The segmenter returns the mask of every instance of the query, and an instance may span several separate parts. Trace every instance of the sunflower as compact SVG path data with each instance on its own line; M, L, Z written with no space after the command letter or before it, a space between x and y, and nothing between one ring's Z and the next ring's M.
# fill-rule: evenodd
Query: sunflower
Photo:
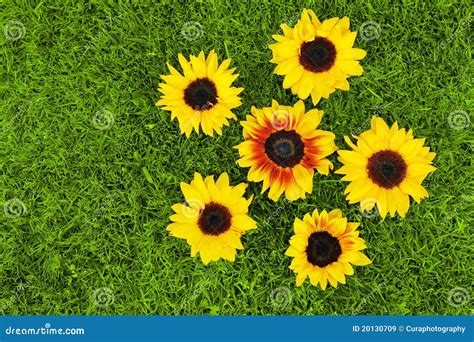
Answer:
M289 268L296 273L296 285L300 286L308 276L311 284L315 286L319 284L324 291L328 282L335 288L339 283L346 284L345 275L355 274L351 264L359 266L371 264L370 260L360 251L366 248L364 240L359 237L358 223L348 222L339 209L335 209L328 213L324 210L319 214L317 209L311 214L306 214L302 220L296 218L294 224L295 233L290 240L290 245L285 254L293 258Z
M243 129L243 135L246 140L237 146L241 158L237 162L240 167L250 167L248 174L248 180L255 182L263 181L262 193L269 189L269 198L276 202L284 191L286 198L291 201L301 198L305 198L305 194L312 192L314 169L317 169L319 173L327 175L333 167L332 163L325 157L331 154L337 149L334 141L335 135L330 132L316 129L321 121L323 112L316 109L305 112L304 102L298 101L293 107L280 105L273 99L272 106L261 109L251 108L252 115L247 115L246 121L241 122Z
M172 66L167 64L171 74L160 76L166 83L161 83L158 89L163 95L156 105L171 112L171 119L177 118L182 133L189 137L193 129L199 134L200 125L205 134L212 136L215 130L221 136L223 125L229 126L228 119L237 119L230 109L241 106L239 95L244 89L230 86L239 75L233 73L236 68L228 69L231 59L226 59L218 66L217 54L212 50L206 58L203 51L196 57L191 54L189 62L182 54L177 55L184 74L183 76Z
M284 76L283 89L291 88L292 93L296 95L301 99L306 99L311 94L313 104L317 104L322 97L327 98L336 89L349 90L348 77L361 75L363 70L358 61L366 57L366 51L352 47L354 43L357 33L349 30L349 18L331 18L321 23L312 10L304 9L300 18L293 29L282 23L283 35L274 35L273 37L277 42L268 46L274 55L270 62L277 64L273 73Z
M345 175L342 180L350 182L345 191L350 204L360 202L361 210L364 211L373 209L375 205L382 218L386 217L388 211L393 218L397 211L401 217L405 217L410 205L409 195L418 203L423 198L428 197L428 193L421 184L427 175L437 169L430 164L436 155L429 147L424 147L425 139L414 139L411 128L407 133L403 128L399 129L396 121L390 129L383 119L373 116L371 123L371 129L362 133L357 138L357 145L353 144L351 140L346 136L345 141L353 150L338 150L339 156L338 160L345 165L336 171L336 173Z
M175 213L170 218L173 223L169 224L167 228L171 235L186 240L191 247L191 256L195 256L199 251L202 262L207 265L211 261L216 261L222 258L234 262L237 249L244 249L239 238L247 231L256 228L256 222L246 214L252 198L247 199L243 197L247 184L243 183L230 187L228 173L222 173L215 183L213 176L208 176L204 181L200 173L195 173L193 181L189 184L182 182L180 186L186 200L186 204L176 204L171 206Z

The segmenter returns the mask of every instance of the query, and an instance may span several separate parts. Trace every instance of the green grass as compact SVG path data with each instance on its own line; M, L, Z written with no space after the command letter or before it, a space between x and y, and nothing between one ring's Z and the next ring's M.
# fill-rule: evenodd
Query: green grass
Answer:
M98 0L87 6L71 1L28 2L7 0L0 5L1 25L14 20L24 24L25 34L14 42L0 34L1 74L1 203L17 197L27 210L17 218L0 215L0 312L4 314L179 314L472 314L472 304L465 296L459 308L449 304L450 290L459 287L472 296L473 209L472 126L454 131L447 120L453 110L472 111L471 7L468 1L452 4L447 1L404 1L392 6L388 1L189 1L138 2L109 6ZM325 111L322 128L336 133L338 147L346 147L342 136L368 129L369 118L376 112L390 123L398 120L401 127L413 128L417 137L427 137L427 144L438 154L434 163L438 169L423 182L431 196L420 204L412 204L406 219L362 218L357 207L348 205L343 196L345 185L337 175L315 176L314 192L305 201L273 203L259 193L262 184L251 184L247 192L256 194L249 213L258 223L258 229L242 237L245 248L233 263L221 261L207 266L191 256L186 242L166 235L172 204L184 201L178 182L191 180L195 171L208 175L228 171L234 184L246 181L247 170L236 166L237 151L231 148L242 140L241 127L234 120L219 138L193 134L188 141L179 132L177 121L171 121L168 113L157 109L159 75L167 72L166 60L177 66L177 53L189 54L214 49L222 57L231 57L240 75L235 85L245 87L242 106L235 111L241 121L252 106L269 106L272 98L291 105L297 99L281 87L282 78L272 74L271 53L267 46L282 20L294 22L303 7L312 8L322 19L347 15L355 31L366 21L375 21L381 26L381 37L370 42L357 37L356 46L367 50L363 76L350 79L351 91L338 91L317 106ZM300 289L294 286L295 276L288 268L291 259L283 255L292 232L292 222L315 208L324 209L340 208L352 221L362 221L361 230L372 265L357 269L346 285L322 291L306 282ZM182 38L181 27L190 20L201 23L204 35L192 42ZM110 110L115 125L105 130L94 129L92 118L98 110ZM289 289L292 300L287 306L272 305L271 292L280 287ZM94 291L104 286L113 292L114 300L97 307L92 299ZM339 167L335 154L330 159Z

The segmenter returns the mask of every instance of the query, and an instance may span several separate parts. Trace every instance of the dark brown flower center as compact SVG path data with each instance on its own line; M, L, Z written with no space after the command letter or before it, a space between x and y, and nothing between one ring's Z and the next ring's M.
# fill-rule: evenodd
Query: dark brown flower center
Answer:
M406 175L407 166L401 155L397 152L389 150L384 150L374 154L369 158L367 168L369 178L375 183L381 187L389 189L400 184L405 179Z
M220 204L212 202L205 206L201 213L198 221L198 225L201 230L204 234L213 235L219 235L223 233L229 229L231 225L231 214L228 208Z
M342 250L338 239L334 237L327 232L315 232L310 235L308 239L308 245L306 249L307 259L311 264L321 267L324 267L338 260L338 259L342 252Z
M284 167L292 167L300 162L304 155L304 144L299 134L293 130L289 131L281 130L271 134L266 140L264 145L265 149L265 152L269 158L271 160L278 165Z
M215 84L207 78L202 78L194 81L188 85L184 92L184 100L186 104L196 110L206 110L212 108L217 102L217 92Z
M300 64L306 69L313 72L323 72L329 70L333 65L335 61L336 57L336 49L333 43L327 39L322 37L317 37L316 39L310 42L306 42L302 44L300 51Z

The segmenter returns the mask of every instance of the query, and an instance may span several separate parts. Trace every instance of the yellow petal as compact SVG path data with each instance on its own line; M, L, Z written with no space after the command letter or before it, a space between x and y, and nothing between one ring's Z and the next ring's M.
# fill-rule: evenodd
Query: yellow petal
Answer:
M342 163L347 164L354 164L354 165L366 167L368 159L362 155L356 152L352 151L342 150L338 150L339 158L338 158Z
M342 218L342 211L339 209L333 209L333 210L329 212L328 217L329 215L329 219L340 218Z
M368 53L364 50L356 48L349 48L351 49L346 49L339 52L337 56L338 59L343 60L359 60L364 58L367 54Z
M321 275L320 282L321 289L324 290L326 289L328 281L328 279L327 270L326 272L323 268Z
M216 183L218 189L221 190L224 188L229 187L229 177L227 173L228 172L225 172L221 174Z
M326 227L327 231L334 237L338 237L342 235L345 231L347 224L347 218L343 217L344 218L337 218L331 219L328 223Z
M344 273L348 275L353 275L354 273L353 267L348 263L341 263L341 264L343 268Z
M399 187L396 187L393 191L394 198L396 202L397 206L397 210L401 217L404 218L409 209L410 202L409 197L409 196L402 191Z
M385 121L379 117L374 116L372 119L371 124L372 131L373 129L377 135L388 135L389 133L389 128Z
M203 209L206 202L204 196L193 186L189 184L182 182L180 184L181 190L186 200L187 204L191 207L196 208Z
M309 230L307 224L303 221L298 218L296 218L294 222L294 228L295 234L306 234Z
M311 285L316 286L317 286L322 276L323 272L319 267L313 267L313 269L309 272L309 276Z
M184 74L184 76L188 79L192 81L196 79L196 76L193 71L191 65L182 54L178 54L178 59L181 66L183 70Z
M370 259L362 253L360 252L356 252L358 257L354 260L350 262L355 265L360 266L368 265L372 263Z
M362 75L363 73L363 69L357 61L341 60L336 64L339 69L343 72L349 75L356 76Z
M326 268L329 274L334 277L337 281L341 283L345 283L345 278L342 264L338 262L334 262L330 264L326 267Z
M295 85L296 82L298 82L303 74L304 70L302 67L297 67L290 73L286 74L283 81L283 88L286 89L290 88Z
M407 171L408 175L413 176L411 177L423 176L423 179L428 174L435 171L437 169L433 166L428 164L423 164L419 163L417 164L409 164L407 168Z
M427 191L426 190L422 185L410 178L406 178L399 186L402 191L406 194L408 194L412 196L417 203L419 203L421 199L429 196Z
M241 231L245 231L256 228L256 223L253 219L246 215L236 215L231 218L232 226L236 228L237 230Z
M310 193L312 192L313 184L313 177L314 171L311 169L307 169L300 164L299 164L292 168L294 177L296 182L305 192Z

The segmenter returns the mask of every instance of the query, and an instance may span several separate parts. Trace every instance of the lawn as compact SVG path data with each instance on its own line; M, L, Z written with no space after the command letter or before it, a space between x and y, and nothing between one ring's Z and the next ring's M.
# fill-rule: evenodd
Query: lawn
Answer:
M469 2L431 1L329 1L131 1L111 6L97 0L87 5L73 1L5 1L0 4L1 99L0 163L1 167L0 264L0 314L120 315L133 314L245 314L348 315L471 314L474 190L472 160L473 130L469 120L473 105L472 76L472 10ZM261 184L251 183L246 195L255 194L249 213L258 223L258 228L242 237L244 248L232 264L223 260L204 266L199 258L191 258L187 242L167 235L171 205L184 202L178 183L191 180L195 171L207 176L228 171L233 184L247 181L247 170L237 166L238 152L232 148L243 140L241 126L234 120L217 138L193 134L186 139L168 113L157 108L159 76L167 73L166 61L178 67L177 57L215 49L221 59L230 57L240 76L234 85L246 88L242 95L243 105L234 111L241 121L253 106L270 106L271 98L292 106L298 99L282 87L282 77L273 74L269 44L283 21L293 26L304 7L313 9L321 19L349 16L352 31L360 30L355 46L367 50L363 76L350 78L351 91L337 91L316 106L325 111L321 128L335 132L339 148L347 148L342 136L360 133L369 128L371 115L379 115L390 124L397 121L401 127L413 128L416 137L427 137L426 144L438 154L433 163L438 169L422 183L431 196L420 204L412 203L406 219L361 215L358 205L349 205L342 194L346 185L333 171L329 176L314 175L314 191L306 200L273 202L260 193ZM293 220L315 210L340 208L351 221L361 222L361 235L367 242L371 266L358 267L345 285L323 291L306 282L297 289L293 272L288 269L291 259L283 254L293 233ZM337 169L341 164L334 153L330 158ZM307 109L313 106L310 99L304 101Z

